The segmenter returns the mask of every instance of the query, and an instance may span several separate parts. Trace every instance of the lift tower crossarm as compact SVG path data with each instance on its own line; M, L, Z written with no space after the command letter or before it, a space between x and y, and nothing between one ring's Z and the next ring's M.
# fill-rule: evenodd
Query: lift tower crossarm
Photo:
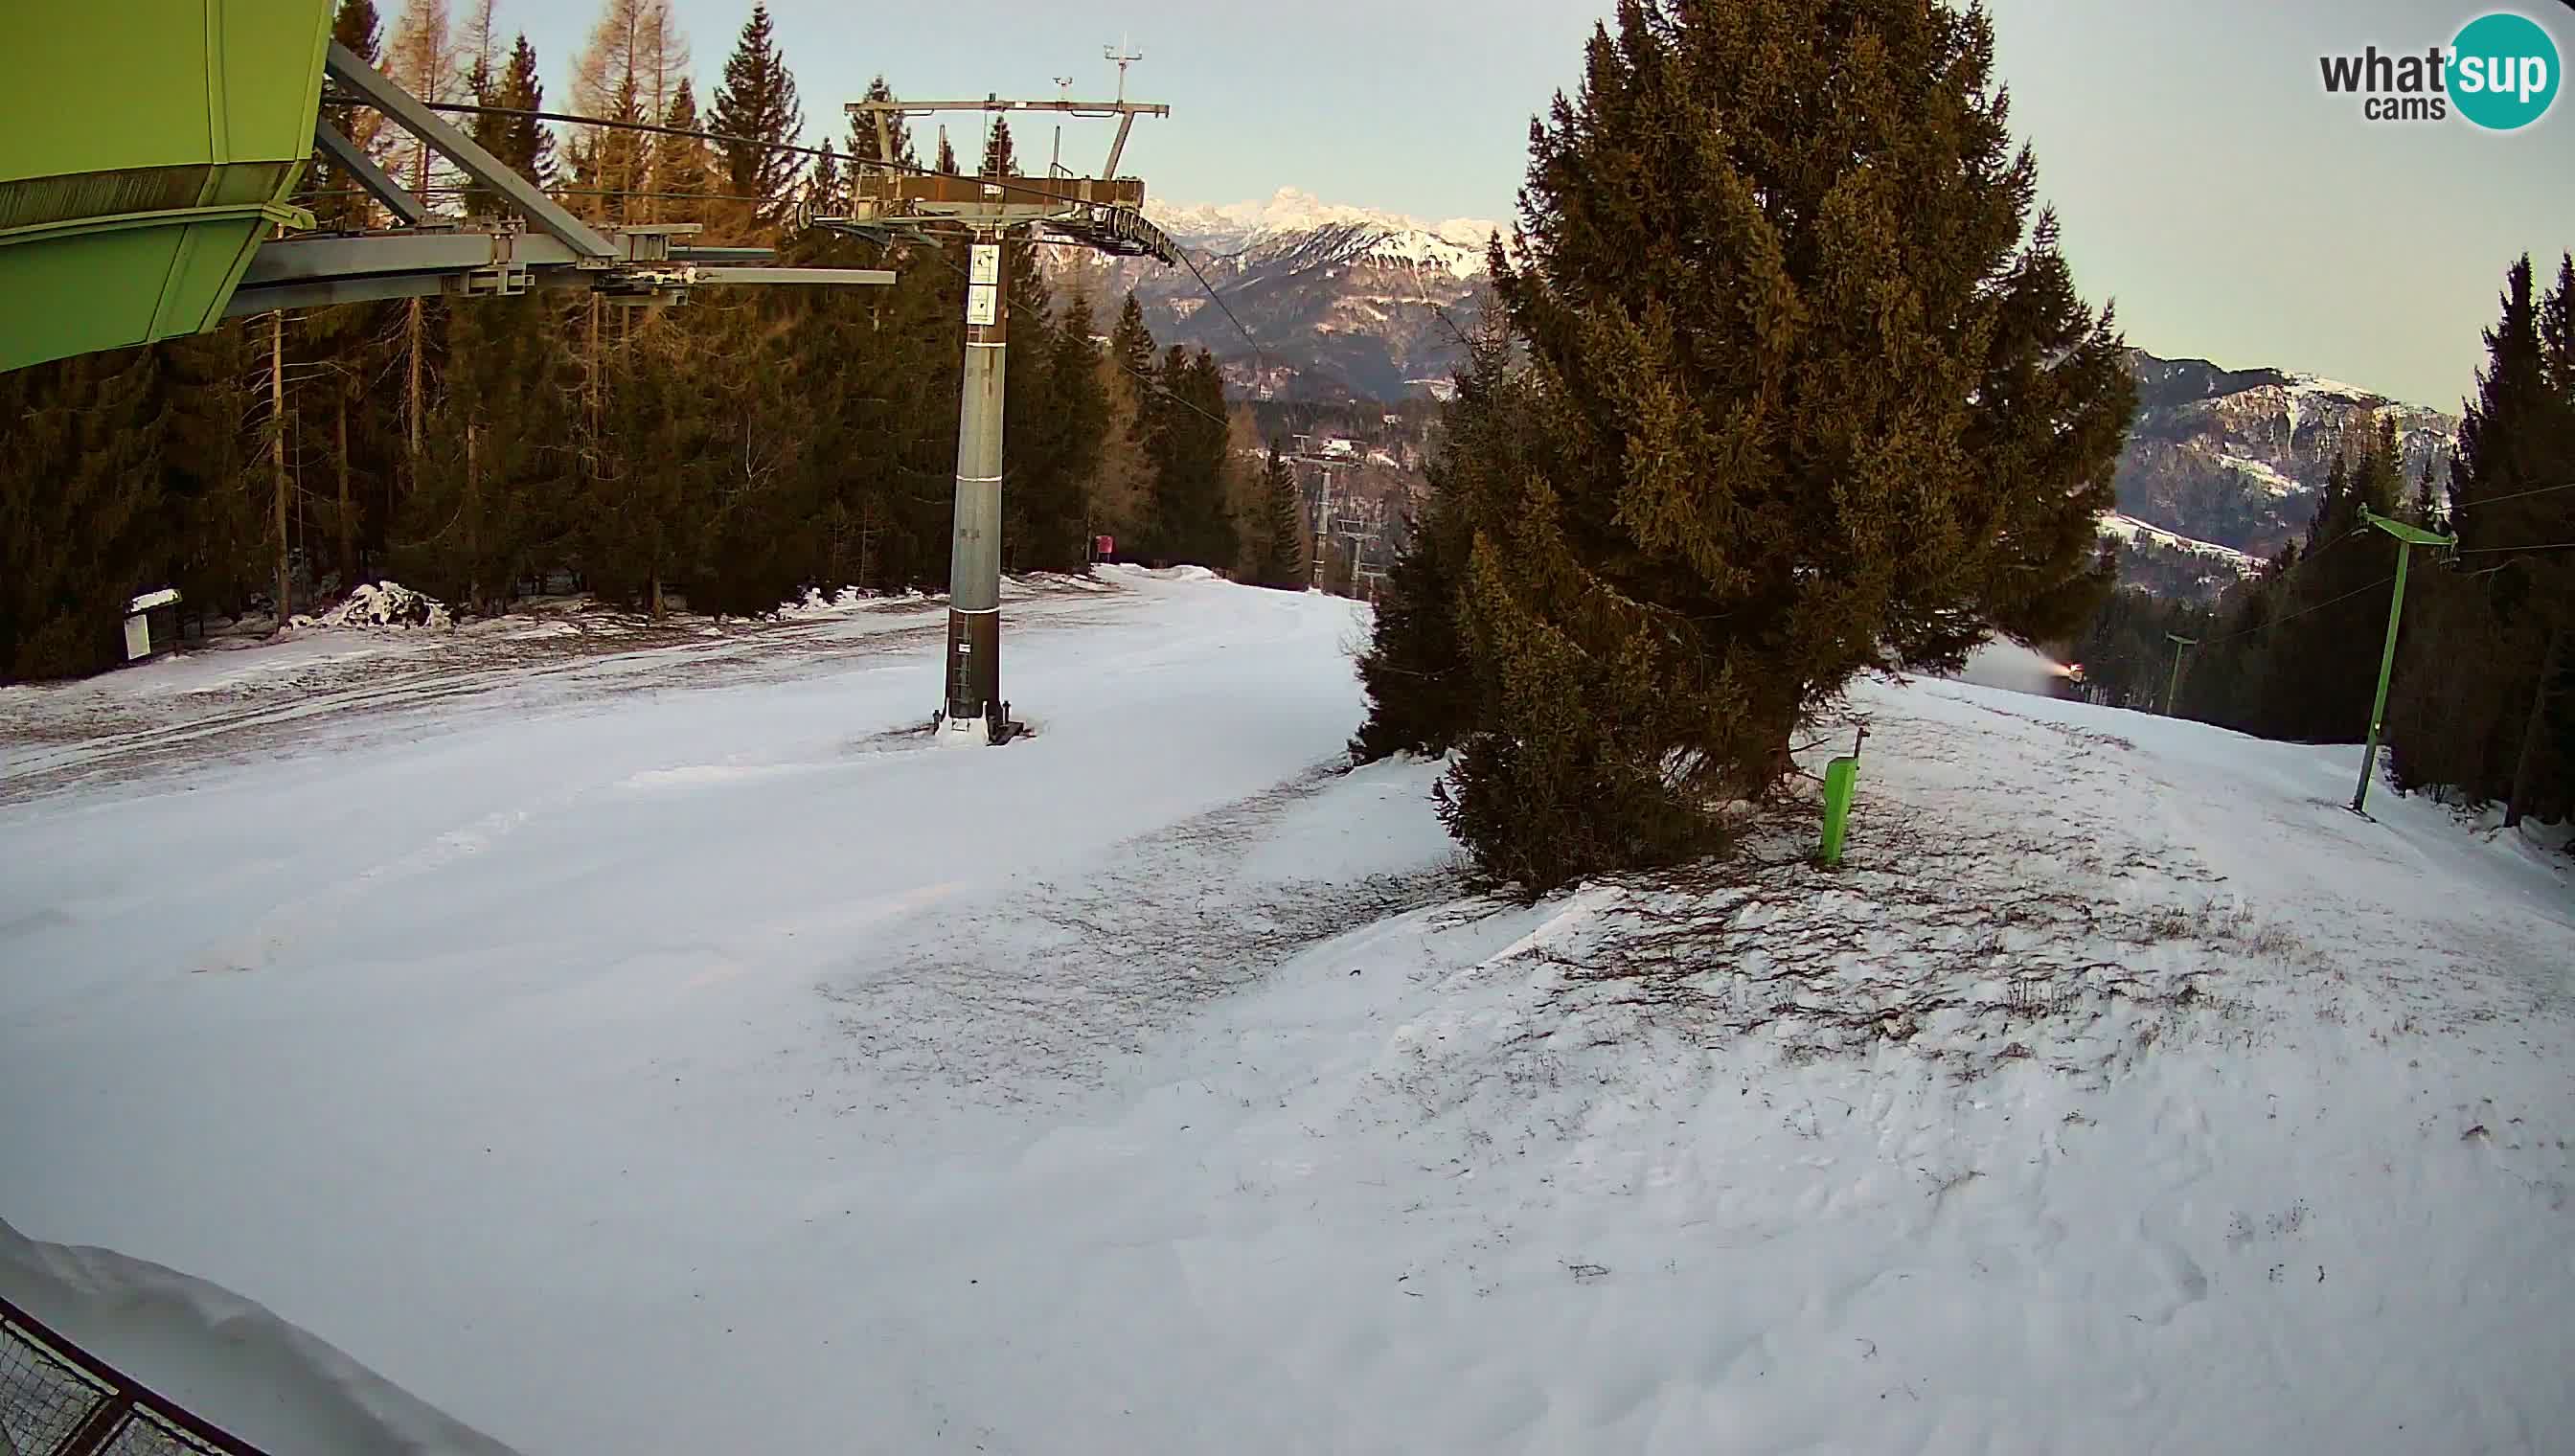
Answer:
M391 212L406 226L419 227L436 220L436 214L391 178L365 152L326 121L317 120L314 134L317 145L367 193Z
M574 217L518 173L427 108L335 39L330 43L325 62L328 75L455 163L474 183L490 189L544 232L586 259L598 262L617 261L620 250L606 238Z
M980 101L863 100L845 105L851 120L869 119L878 141L878 160L857 165L848 218L818 220L820 225L878 239L911 238L937 246L962 234L970 244L951 565L947 683L938 722L943 742L1006 741L1020 730L999 688L1000 585L1006 365L1013 252L1052 238L1110 253L1181 262L1178 245L1143 217L1144 182L1114 175L1131 125L1138 115L1169 116L1170 106L1124 101L1119 101L1007 100L993 94ZM1046 177L932 174L893 159L891 117L944 111L995 113L1018 111L1118 118L1120 125L1104 177L1072 177L1051 166Z
M980 101L936 100L932 101L880 100L846 103L845 110L851 117L871 116L878 130L881 155L890 142L886 118L895 115L927 115L938 112L1000 112L1019 111L1052 112L1088 117L1117 117L1120 123L1102 176L1114 179L1135 119L1140 116L1170 117L1172 108L1167 104L1134 103L1123 100L1107 102L1071 100L1016 100L990 96Z

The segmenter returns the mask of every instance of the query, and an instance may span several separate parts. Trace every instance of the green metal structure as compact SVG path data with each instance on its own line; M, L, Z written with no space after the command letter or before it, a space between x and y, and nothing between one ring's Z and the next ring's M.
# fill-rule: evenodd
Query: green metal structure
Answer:
M1856 736L1852 754L1834 757L1827 765L1824 781L1824 817L1817 857L1818 863L1827 868L1837 868L1841 862L1849 812L1854 798L1860 755L1868 732L1863 727Z
M592 227L438 115L450 109L415 98L364 59L330 40L331 0L36 0L0 61L0 370L212 330L227 317L346 303L424 297L491 298L542 288L580 288L630 304L679 304L701 285L884 285L895 279L889 270L774 267L770 248L693 246L697 226ZM320 120L328 81L330 103L375 111L494 195L508 216L450 217L402 189L350 138ZM323 235L288 201L316 147L394 223Z
M330 0L114 0L110 3L33 0L0 56L0 370L200 332L218 325L257 248L282 225L310 227L310 218L287 205L314 142L329 31Z
M2393 592L2376 688L2367 730L2367 742L2355 794L2350 806L2354 812L2365 814L2366 795L2374 776L2399 630L2411 549L2416 546L2443 548L2455 546L2455 538L2375 514L2363 507L2360 514L2363 521L2395 538L2400 543Z

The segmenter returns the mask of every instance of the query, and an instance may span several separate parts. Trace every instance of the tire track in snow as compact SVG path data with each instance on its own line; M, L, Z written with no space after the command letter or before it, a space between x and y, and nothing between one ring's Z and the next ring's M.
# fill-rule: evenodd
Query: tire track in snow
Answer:
M841 1060L848 1071L905 1081L940 1081L1001 1103L1042 1099L1097 1082L1112 1059L1139 1051L1151 1035L1186 1017L1194 1006L1254 982L1270 968L1308 946L1378 919L1458 898L1464 887L1455 862L1336 880L1265 877L1245 869L1254 849L1289 812L1341 779L1339 765L1324 762L1265 790L1120 843L1080 875L1021 880L979 905L951 905L899 928L881 947L835 968L820 987L850 1045Z

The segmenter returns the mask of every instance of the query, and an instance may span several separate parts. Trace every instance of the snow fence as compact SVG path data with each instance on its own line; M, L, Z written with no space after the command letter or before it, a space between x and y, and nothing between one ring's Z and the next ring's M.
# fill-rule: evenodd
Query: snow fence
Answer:
M0 1299L0 1451L25 1456L264 1456L261 1452L139 1385L65 1339L4 1298Z

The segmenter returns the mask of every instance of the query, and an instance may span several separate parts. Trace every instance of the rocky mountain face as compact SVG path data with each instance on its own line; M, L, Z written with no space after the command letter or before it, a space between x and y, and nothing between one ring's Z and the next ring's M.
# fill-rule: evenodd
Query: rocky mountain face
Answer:
M1326 203L1291 187L1265 200L1220 206L1148 205L1148 215L1183 245L1197 271L1051 248L1045 264L1058 293L1088 291L1105 332L1126 292L1136 291L1159 342L1207 347L1223 361L1234 387L1257 400L1386 402L1442 394L1489 296L1485 246L1499 225L1474 218L1428 223L1388 213ZM2227 370L2204 360L2163 358L2130 350L2140 406L2115 480L2121 529L2104 528L2133 560L2133 578L2159 591L2210 596L2288 541L2302 538L2337 451L2357 453L2359 434L2392 417L2401 438L2409 483L2428 463L2445 483L2457 418L2333 380L2272 369Z
M1148 204L1147 215L1182 244L1199 275L1146 260L1112 258L1073 249L1049 248L1045 266L1056 292L1088 291L1105 331L1125 293L1136 292L1159 343L1206 347L1224 360L1233 385L1259 398L1397 401L1421 393L1443 393L1486 298L1485 244L1498 225L1470 218L1428 223L1372 210L1327 204L1291 187L1265 201L1212 207Z
M2202 360L2168 360L2131 349L2128 360L2138 388L2139 410L2115 480L2120 513L2177 535L2263 557L2292 539L2302 538L2337 452L2357 455L2362 434L2392 418L2400 440L2409 484L2428 464L2444 486L2458 426L2457 416L2398 402L2363 388L2313 376L2266 369L2227 371Z

